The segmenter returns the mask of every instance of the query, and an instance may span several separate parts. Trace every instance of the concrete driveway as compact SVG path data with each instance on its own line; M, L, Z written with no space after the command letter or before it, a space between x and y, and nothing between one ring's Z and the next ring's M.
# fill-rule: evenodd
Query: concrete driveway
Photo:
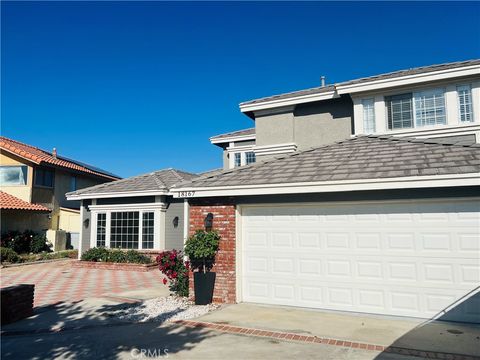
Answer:
M393 353L407 355L429 357L443 359L453 358L453 355L461 355L467 358L480 358L480 326L440 321L426 321L415 319L363 315L351 313L329 312L288 307L247 304L242 303L225 307L220 310L195 319L207 327L214 327L214 324L248 329L270 331L281 333L298 334L305 341L318 338L324 339L327 343L346 348L354 348L363 347L379 349L383 348L382 355Z
M36 316L2 327L1 346L1 359L126 359L165 358L180 359L232 359L336 359L373 359L381 356L385 359L405 359L409 358L390 354L382 355L382 351L335 346L324 343L308 343L291 339L282 339L254 334L231 333L218 329L179 323L131 323L109 316L126 303L166 295L165 291L161 288L126 292L113 296L86 299L76 303L63 303L59 305L36 309ZM228 306L225 310L235 308Z

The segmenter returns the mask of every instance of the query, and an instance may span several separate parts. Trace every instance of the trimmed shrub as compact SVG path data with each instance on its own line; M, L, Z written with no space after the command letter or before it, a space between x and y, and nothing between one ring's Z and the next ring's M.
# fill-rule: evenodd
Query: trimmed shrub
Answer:
M136 250L132 250L124 251L120 249L109 249L102 247L94 248L90 249L81 255L81 260L86 261L102 262L123 263L150 264L153 261L147 256L142 254Z
M197 230L193 235L188 238L185 245L185 254L190 258L192 269L198 269L199 271L206 272L210 271L213 266L215 260L215 256L219 248L220 236L216 231L211 231Z
M108 259L108 253L109 255L108 249L107 249L103 247L95 247L88 250L84 253L82 255L80 260L87 261L102 262L106 262Z
M30 251L35 254L37 254L43 252L50 252L52 251L47 240L46 235L42 234L37 234L35 235L34 235L31 241L30 247Z
M13 250L9 248L1 247L0 248L0 259L1 263L7 262L10 263L16 263L21 262L21 259L19 255Z

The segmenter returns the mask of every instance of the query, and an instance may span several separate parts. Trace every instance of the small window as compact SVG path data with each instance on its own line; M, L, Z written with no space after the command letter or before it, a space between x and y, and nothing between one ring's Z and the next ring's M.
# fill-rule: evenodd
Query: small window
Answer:
M241 153L235 153L234 156L234 166L237 167L241 166Z
M15 185L27 185L27 166L0 166L0 185L6 186Z
M76 176L71 176L70 181L70 191L76 191L77 189L77 180Z
M367 134L371 134L375 132L375 120L374 103L374 99L365 99L362 101L363 107L363 119L364 133Z
M37 168L36 170L35 168L35 184L36 186L53 187L54 181L54 172L51 170L41 168Z
M457 91L459 107L459 114L461 122L473 122L473 114L472 99L471 88L468 84L463 86L458 86Z
M142 248L145 249L153 249L154 245L154 213L152 212L144 212L142 215Z
M392 130L408 128L413 128L413 112L412 93L407 93L409 94L404 94L387 97L386 99L388 115L388 128Z
M104 213L98 213L97 216L97 237L96 246L99 247L105 247L106 243L105 244L106 238L106 214Z
M253 163L255 163L256 159L255 153L253 152L247 152L245 153L246 159L246 163L247 165Z

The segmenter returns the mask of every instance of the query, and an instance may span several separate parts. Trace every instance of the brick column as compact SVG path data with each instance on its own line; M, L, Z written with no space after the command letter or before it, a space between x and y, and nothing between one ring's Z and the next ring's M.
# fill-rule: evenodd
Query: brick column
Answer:
M236 266L235 260L236 250L235 245L236 233L235 210L235 204L229 199L217 199L214 201L205 199L194 199L189 201L190 205L189 214L189 236L199 229L204 229L204 220L208 213L214 214L213 223L213 229L217 231L221 238L219 248L212 271L216 272L216 278L213 299L214 302L221 303L235 303L236 299ZM190 294L193 294L193 274L190 274Z

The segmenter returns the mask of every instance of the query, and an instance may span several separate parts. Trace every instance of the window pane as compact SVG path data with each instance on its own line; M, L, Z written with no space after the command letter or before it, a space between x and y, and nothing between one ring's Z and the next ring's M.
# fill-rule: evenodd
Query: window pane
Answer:
M27 166L0 166L0 185L26 185L27 179Z
M74 176L71 177L70 186L70 191L76 191L77 189L77 178Z
M415 105L415 114L416 124L418 127L435 125L446 124L446 116L444 96L444 91L440 89L414 93Z
M412 128L413 126L412 98L412 94L408 93L410 94L405 94L388 97L386 98L388 114L388 125L389 129L393 129Z
M471 89L469 85L461 86L457 87L457 91L459 106L459 114L461 122L473 122L473 113L472 98Z
M374 103L374 99L365 99L362 101L363 107L363 117L364 133L367 134L371 134L375 132L375 122Z
M139 245L139 212L111 212L111 218L117 220L111 222L110 229L110 248L134 249L138 249Z
M154 213L152 212L144 212L142 216L142 248L145 249L153 249L154 243Z
M97 239L96 246L98 247L105 246L106 232L106 214L104 213L100 213L98 214L97 215Z
M247 165L253 163L255 163L256 159L255 154L254 152L246 152L246 163Z
M234 166L237 167L241 166L241 153L235 153L234 156L235 156L234 161Z
M36 168L35 171L35 185L49 187L53 187L54 181L54 172L48 169Z

